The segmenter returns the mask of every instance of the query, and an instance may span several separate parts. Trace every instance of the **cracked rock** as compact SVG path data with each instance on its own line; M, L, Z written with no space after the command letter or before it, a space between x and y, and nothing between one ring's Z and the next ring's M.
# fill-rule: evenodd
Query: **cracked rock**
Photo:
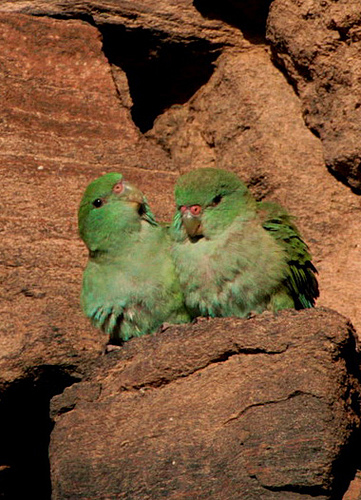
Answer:
M268 312L248 320L221 318L170 328L163 332L130 341L121 350L102 357L91 378L67 389L63 396L57 396L52 403L55 426L51 437L50 456L54 499L73 498L191 499L298 499L315 497L321 499L341 498L356 471L355 449L358 445L359 411L359 373L354 331L346 319L331 310L317 309L301 311L285 311L275 317Z
M312 0L304 2L296 2L292 0L275 0L272 5L268 19L267 37L272 46L274 57L284 69L288 77L293 81L302 101L304 118L310 129L322 140L326 164L336 177L347 183L359 193L361 188L360 107L360 95L361 15L359 0L321 1Z

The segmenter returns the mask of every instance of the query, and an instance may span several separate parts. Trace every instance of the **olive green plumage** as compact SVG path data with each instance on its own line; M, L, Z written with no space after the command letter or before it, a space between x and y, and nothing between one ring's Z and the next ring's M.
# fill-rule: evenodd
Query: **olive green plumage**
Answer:
M312 263L308 248L293 222L293 218L281 207L276 204L256 201L245 185L234 173L219 169L205 168L192 171L179 178L175 188L177 211L172 222L171 233L174 241L172 252L187 306L193 315L212 316L236 316L243 317L254 312L258 313L267 310L276 311L286 308L299 309L313 307L318 294L318 285L315 276L316 270Z
M83 275L81 302L84 313L92 320L93 324L109 334L114 344L156 331L164 322L179 323L190 321L184 306L182 295L170 254L170 241L166 230L157 224L143 195L139 190L124 180L120 173L109 173L95 180L87 187L80 205L78 215L79 233L89 251L89 259Z

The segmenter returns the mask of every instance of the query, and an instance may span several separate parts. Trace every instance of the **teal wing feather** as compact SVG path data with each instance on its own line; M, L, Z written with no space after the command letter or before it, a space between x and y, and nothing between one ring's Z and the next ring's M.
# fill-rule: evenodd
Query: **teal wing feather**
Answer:
M262 218L262 224L265 230L269 231L270 233L284 249L286 253L289 267L289 272L286 281L286 285L294 300L296 309L310 308L314 307L316 299L319 295L318 283L315 275L317 271L311 261L311 257L308 247L302 238L297 228L293 222L294 218L287 213L282 207L274 203L266 202L261 202L258 204L259 212Z
M140 214L142 219L146 221L151 225L153 226L157 226L159 225L154 216L147 201L145 197L144 196L144 201L140 208L141 210Z

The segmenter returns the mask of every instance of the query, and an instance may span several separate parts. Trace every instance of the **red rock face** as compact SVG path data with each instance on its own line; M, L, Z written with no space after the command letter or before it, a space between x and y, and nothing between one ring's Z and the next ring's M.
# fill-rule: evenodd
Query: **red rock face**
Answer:
M102 53L99 32L85 23L78 21L65 22L44 18L37 20L24 16L3 16L1 20L1 35L0 42L3 49L1 55L2 65L1 86L5 93L3 118L7 126L2 135L2 154L30 157L39 163L47 157L57 164L58 169L67 165L74 167L79 158L79 147L82 151L83 164L97 164L101 160L112 165L123 147L133 144L137 138L137 132L129 117L128 111L120 106L116 97L109 67Z
M88 382L79 384L52 401L56 422L50 445L54 499L85 497L152 499L168 498L227 499L251 498L282 499L300 499L315 496L324 499L339 497L347 482L347 472L353 451L343 447L350 441L360 419L350 403L358 390L358 383L348 371L343 353L354 350L354 338L343 318L331 311L316 310L299 312L285 311L276 319L267 313L250 320L220 319L201 321L194 325L171 328L161 334L128 343L123 351L104 361ZM347 395L340 387L340 378L348 385ZM308 330L303 330L306 319Z
M360 136L361 114L360 115L361 67L360 62L361 54L360 9L357 1L345 0L338 2L327 1L295 2L291 0L276 0L272 5L268 22L267 36L274 50L274 57L280 62L294 82L301 98L305 120L308 125L322 140L326 164L337 175L355 189L361 190L361 159Z
M174 1L107 2L3 1L0 7L0 166L2 195L0 199L1 265L2 300L0 306L0 403L2 451L0 466L0 490L22 498L34 490L38 498L50 498L47 446L50 427L48 408L50 397L91 371L108 339L91 327L78 307L82 272L87 254L77 235L77 207L87 183L104 172L119 171L144 191L159 220L169 220L174 211L173 186L178 174L197 167L215 166L232 170L248 183L257 198L279 201L298 218L297 223L312 251L319 274L321 294L318 305L331 307L351 318L357 329L361 327L361 302L358 279L361 270L359 197L329 173L325 165L340 173L355 188L359 187L358 154L358 100L359 91L358 10L351 1L314 3L298 3L275 0L267 22L272 51L263 41L267 2L257 2L239 12L237 2ZM275 397L281 410L275 417L265 395L260 418L257 405L245 411L238 440L232 445L239 462L230 462L226 449L233 434L219 434L216 449L206 439L207 462L191 461L184 495L196 498L202 487L194 482L208 467L228 470L229 476L249 486L268 490L269 498L308 498L315 483L321 498L328 498L333 479L328 471L336 459L329 449L339 449L348 437L347 431L338 442L325 420L350 418L351 404L339 412L312 396L279 392ZM293 413L302 439L287 441L290 451L299 443L308 443L291 466L302 492L287 490L287 469L276 433L280 426L291 436ZM177 404L183 412L182 394L189 394L189 417L198 410L203 414L193 440L202 443L206 414L196 393L199 389L185 377L181 392L171 397L168 409ZM306 422L326 441L322 464L307 470L313 443ZM52 462L56 475L56 494L61 498L62 481L68 489L67 466L53 451ZM281 472L269 468L267 450L275 443L280 451L273 462ZM250 366L244 377L254 376L253 396L265 385ZM240 412L230 394L225 419ZM332 387L349 387L338 371ZM306 312L302 314L302 329L308 333L310 321ZM233 470L248 460L241 480ZM164 359L170 368L175 359L170 349ZM276 58L293 85L271 61ZM219 381L214 380L205 393L211 395ZM186 446L181 453L193 456L195 449ZM227 484L222 482L213 490L218 494ZM169 467L172 493L177 489ZM152 480L163 473L162 461ZM238 417L225 426L236 429ZM57 436L67 432L61 421ZM272 330L271 319L261 325ZM142 349L142 342L134 342L134 349ZM132 361L129 370L142 367ZM125 404L123 392L116 404ZM224 335L217 322L217 335ZM359 487L356 476L352 491ZM164 441L164 458L169 443ZM302 408L308 410L303 421ZM177 473L186 474L181 465ZM39 493L38 484L46 485Z

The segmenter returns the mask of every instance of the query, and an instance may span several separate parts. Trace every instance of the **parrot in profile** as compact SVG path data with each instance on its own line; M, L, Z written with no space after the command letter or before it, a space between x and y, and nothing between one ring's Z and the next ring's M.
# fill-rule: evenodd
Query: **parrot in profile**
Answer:
M278 204L267 202L257 202L243 182L232 172L214 168L201 168L189 172L178 179L175 188L176 210L170 231L173 239L172 253L188 309L193 316L223 317L228 316L244 317L267 310L275 312L285 308L303 309L313 307L319 294L315 268L311 261L311 256L291 216Z
M170 253L170 239L166 228L158 225L142 192L124 179L121 173L108 173L90 183L86 189L80 204L78 215L79 234L89 251L89 258L83 276L81 303L85 315L90 318L94 325L110 335L110 344L121 344L133 337L137 337L156 331L164 322L175 323L189 322L190 318L184 305L183 298Z

